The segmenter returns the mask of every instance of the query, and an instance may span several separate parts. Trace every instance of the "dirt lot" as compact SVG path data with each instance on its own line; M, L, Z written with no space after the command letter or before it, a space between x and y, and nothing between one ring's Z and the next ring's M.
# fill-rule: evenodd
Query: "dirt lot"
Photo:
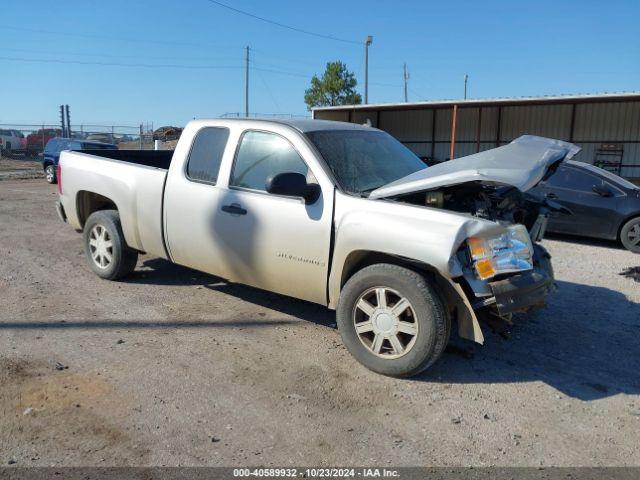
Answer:
M36 159L30 158L23 155L12 155L12 157L0 157L0 181L5 180L29 179L38 178L45 178L42 169L42 164Z
M460 341L432 369L414 380L392 380L369 372L355 362L341 345L332 314L321 307L235 285L143 255L134 276L122 284L99 280L84 263L81 237L59 221L54 212L55 188L42 180L0 181L0 463L21 466L44 465L497 465L640 465L640 283L621 272L640 265L640 257L607 243L570 243L565 239L545 241L554 258L559 288L545 311L518 319L509 339L487 332L484 348Z

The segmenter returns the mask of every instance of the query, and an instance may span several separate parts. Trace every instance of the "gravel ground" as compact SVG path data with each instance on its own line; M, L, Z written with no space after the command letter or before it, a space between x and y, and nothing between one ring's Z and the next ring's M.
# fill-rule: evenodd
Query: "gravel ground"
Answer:
M39 178L43 178L42 164L37 160L19 155L16 154L12 157L0 157L0 181L5 180L30 179Z
M640 465L640 285L627 270L640 266L640 258L609 243L545 240L553 257L559 288L546 309L534 315L518 317L508 339L488 331L484 347L458 340L433 368L414 380L396 380L371 373L355 362L341 344L332 313L319 306L236 285L144 255L133 277L122 283L102 281L89 271L83 256L81 237L59 221L54 212L55 188L42 181L0 181L0 463L20 466L187 465L412 465L431 466L504 465L531 466Z

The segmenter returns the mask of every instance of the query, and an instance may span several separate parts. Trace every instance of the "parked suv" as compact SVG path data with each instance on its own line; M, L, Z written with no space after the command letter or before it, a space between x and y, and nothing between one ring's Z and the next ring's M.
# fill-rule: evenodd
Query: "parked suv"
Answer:
M26 140L23 134L17 130L9 129L0 129L0 150L2 153L7 152L24 152L26 149Z
M92 141L85 141L76 139L58 138L52 138L47 144L44 150L43 161L43 167L47 182L52 184L57 183L57 179L56 168L58 164L60 153L64 150L70 150L74 151L83 150L117 150L117 146L112 144Z

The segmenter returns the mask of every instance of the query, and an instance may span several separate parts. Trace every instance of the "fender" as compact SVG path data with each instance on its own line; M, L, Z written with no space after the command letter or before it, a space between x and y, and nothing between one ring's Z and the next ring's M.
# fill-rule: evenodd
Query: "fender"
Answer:
M336 196L335 243L331 269L328 282L329 308L335 309L339 300L340 292L354 254L361 252L372 252L397 257L424 265L441 277L439 284L440 289L457 311L461 328L461 336L482 343L483 338L478 321L465 294L454 279L462 276L462 269L455 254L467 237L478 235L496 235L506 230L497 223L467 215L432 208L401 204L388 200L371 200L344 195L338 192Z

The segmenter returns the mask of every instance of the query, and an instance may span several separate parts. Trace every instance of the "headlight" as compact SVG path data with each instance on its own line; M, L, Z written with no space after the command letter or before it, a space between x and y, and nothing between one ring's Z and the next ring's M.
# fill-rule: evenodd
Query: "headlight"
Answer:
M533 269L533 247L528 233L524 225L514 225L508 228L507 232L496 237L485 238L479 237L472 237L468 239L469 252L473 261L473 265L479 278L484 280L499 274Z

